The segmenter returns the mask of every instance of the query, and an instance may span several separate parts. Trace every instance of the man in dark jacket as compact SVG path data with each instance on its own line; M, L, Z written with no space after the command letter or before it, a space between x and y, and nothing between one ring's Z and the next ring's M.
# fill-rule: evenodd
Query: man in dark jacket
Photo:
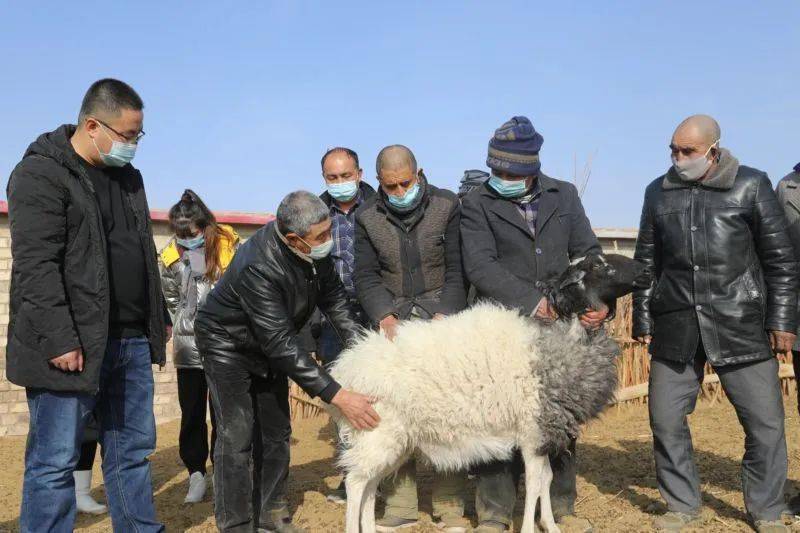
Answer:
M362 180L362 170L359 166L358 155L352 149L337 147L327 151L321 161L323 178L326 185L326 191L321 194L320 199L328 206L330 214L332 239L334 244L331 253L335 268L345 288L350 310L353 317L360 326L368 326L368 320L356 297L353 275L355 266L355 213L360 206L375 195L375 190L368 184ZM344 347L331 325L323 319L320 335L320 356L325 364L332 363Z
M776 189L776 194L780 203L784 210L787 220L789 237L795 251L796 259L800 260L800 163L798 163L791 172L781 179ZM795 376L800 376L800 340L796 340L793 347L793 363ZM796 508L800 509L800 500L798 500ZM797 401L800 402L800 396Z
M656 529L679 530L695 520L701 505L700 482L694 462L686 416L693 411L707 361L715 368L724 391L734 406L746 436L742 472L745 507L758 531L788 531L779 520L784 509L783 488L787 473L787 454L784 430L784 414L775 353L788 353L795 339L797 303L798 269L783 213L766 173L740 164L728 150L719 148L720 130L714 118L696 114L678 125L670 144L673 166L646 189L635 257L651 267L656 277L653 287L635 294L633 336L648 344L651 355L649 406L659 489L670 511L656 520Z
M323 312L346 344L353 338L356 326L349 314L344 289L329 255L332 245L328 209L319 198L303 190L289 194L277 209L277 220L263 227L239 248L227 271L209 295L195 322L196 341L201 354L218 423L214 477L216 522L222 532L252 532L254 527L281 532L303 531L290 523L286 487L289 465L290 425L287 375L307 393L339 408L352 425L359 429L374 427L379 420L367 397L342 389L298 344L298 334L317 306ZM256 453L251 477L251 460L254 431L260 431L260 454ZM254 480L259 482L260 498L253 510L250 497Z
M380 189L378 194L365 202L356 214L356 256L355 287L358 298L372 324L377 325L391 339L395 338L400 321L411 319L432 319L458 312L465 307L465 288L462 273L459 243L459 201L455 194L429 184L420 170L412 152L406 146L394 145L383 149L378 156L376 165ZM412 526L418 517L415 465L413 459L400 469L384 491L386 502L385 516L376 524L382 532ZM464 527L463 475L459 474L437 475L434 481L433 496L434 515L442 518L445 526L456 531Z
M580 201L576 188L571 184L548 177L540 171L539 153L543 140L527 117L514 117L497 129L489 144L487 164L493 171L489 180L462 199L461 238L465 272L468 280L476 289L478 298L491 300L525 314L545 319L553 318L554 314L541 288L541 282L561 274L569 265L570 261L601 250ZM521 460L517 456L512 463L497 462L479 467L476 503L481 532L503 531L511 524L518 478L522 470ZM554 514L558 521L574 530L590 529L589 522L573 517L576 483L575 441L562 456L550 458L554 473L551 493ZM581 319L585 328L598 328L607 315L608 309L587 312Z
M155 450L156 434L153 410L153 378L151 364L165 365L167 319L142 176L130 163L142 136L143 102L133 89L121 81L105 79L92 84L84 98L76 126L65 125L33 142L10 176L8 192L13 261L6 372L10 381L25 387L31 416L26 456L20 531L72 531L75 515L75 497L72 473L78 460L84 428L93 409L98 419L106 492L115 530L161 531L164 527L156 521L148 456Z
M368 327L368 320L357 300L353 278L355 263L355 214L358 207L375 195L375 190L368 184L362 181L363 172L360 167L357 153L349 148L336 147L328 150L321 159L322 174L327 189L319 196L329 209L331 222L331 232L334 245L331 254L336 271L344 286L351 315L360 327ZM343 348L341 340L331 324L323 318L321 322L318 343L318 353L324 364L329 365L333 363ZM337 488L327 496L328 501L343 504L346 500L346 491L343 479Z
M787 230L795 252L796 259L800 260L800 163L798 163L791 172L781 179L776 189L776 194L786 216L788 226ZM792 348L793 355L792 360L795 377L800 376L800 339L796 339ZM789 507L793 515L800 515L800 496L795 495L789 503ZM800 411L800 394L798 400L798 411Z

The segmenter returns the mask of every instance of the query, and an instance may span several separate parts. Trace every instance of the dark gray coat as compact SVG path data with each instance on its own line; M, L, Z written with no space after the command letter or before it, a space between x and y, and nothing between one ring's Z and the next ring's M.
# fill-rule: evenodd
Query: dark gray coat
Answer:
M796 259L800 260L800 164L794 167L794 171L786 175L778 184L776 191L777 196L780 204L783 208L787 219L787 230L795 252ZM800 350L800 337L795 343L793 348L795 351ZM796 358L799 363L800 358ZM800 327L797 332L800 333Z
M796 331L798 268L786 228L786 220L767 175L762 171L741 165L728 151L722 149L718 169L705 180L694 183L683 182L671 170L651 183L646 190L635 257L651 267L656 279L653 286L634 295L633 336L653 335L650 351L654 358L685 362L693 360L700 338L710 363L717 366L744 363L773 357L766 330Z
M463 263L468 281L476 287L479 298L488 298L527 314L532 313L544 295L537 283L559 275L568 267L571 260L592 253L601 253L601 248L586 216L575 185L543 175L538 178L542 194L540 200L536 225L536 237L532 234L518 208L512 201L502 198L487 184L483 184L462 199L461 234Z

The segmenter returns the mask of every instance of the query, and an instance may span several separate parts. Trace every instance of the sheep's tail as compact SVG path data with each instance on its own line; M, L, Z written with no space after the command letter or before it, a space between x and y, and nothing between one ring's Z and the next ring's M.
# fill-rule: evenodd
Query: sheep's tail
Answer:
M554 455L566 449L572 439L577 438L581 425L598 416L613 400L617 385L617 371L614 360L620 353L619 345L602 331L587 336L576 319L572 323L556 323L545 329L536 344L536 351L540 358L534 363L534 372L540 383L540 406L539 423L542 439L538 453Z

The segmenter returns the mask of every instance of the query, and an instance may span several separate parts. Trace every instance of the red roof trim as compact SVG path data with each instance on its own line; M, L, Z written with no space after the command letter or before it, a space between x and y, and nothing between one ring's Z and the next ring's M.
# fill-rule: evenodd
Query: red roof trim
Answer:
M242 225L261 226L275 219L274 215L266 213L252 213L225 211L219 211L214 213L217 220L220 223L236 225ZM162 222L168 222L168 211L161 209L155 209L151 211L151 220ZM7 201L0 200L0 215L8 215L8 205Z

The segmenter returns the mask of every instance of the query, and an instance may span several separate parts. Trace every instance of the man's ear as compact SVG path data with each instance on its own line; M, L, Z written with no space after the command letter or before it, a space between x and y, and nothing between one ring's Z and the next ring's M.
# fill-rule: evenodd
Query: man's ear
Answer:
M569 274L566 278L561 281L559 288L562 290L571 285L577 284L582 281L586 274L584 270L580 269L576 269Z

